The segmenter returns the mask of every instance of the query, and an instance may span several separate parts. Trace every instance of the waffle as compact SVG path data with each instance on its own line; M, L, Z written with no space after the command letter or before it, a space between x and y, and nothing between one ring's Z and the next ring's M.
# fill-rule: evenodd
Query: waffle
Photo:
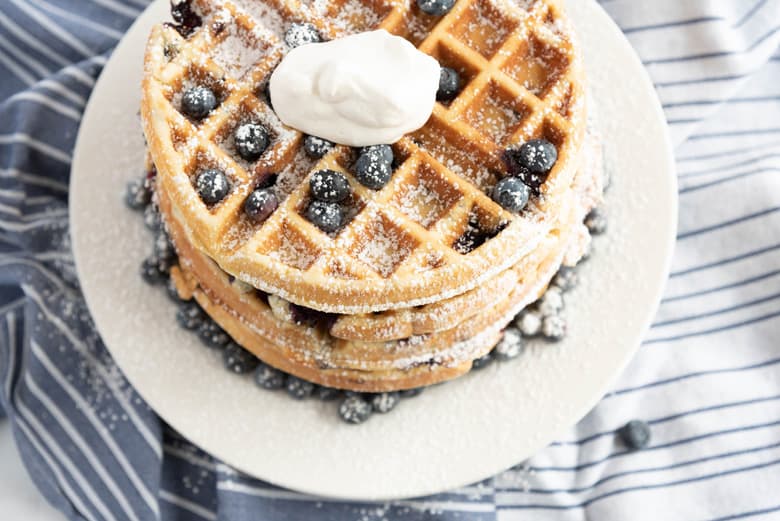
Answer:
M156 26L146 49L141 118L150 151L158 170L158 191L167 197L193 248L216 262L220 269L254 287L308 308L349 315L411 308L439 302L499 281L507 269L538 250L558 221L579 162L586 119L580 58L566 19L557 1L459 0L449 14L440 18L423 15L412 2L386 0L315 1L311 3L269 0L263 2L202 0L195 3L205 23L185 39L173 26ZM357 183L350 173L355 151L339 146L315 163L301 150L302 135L278 122L263 92L270 74L285 52L282 35L291 22L312 22L327 39L379 27L405 37L444 65L458 70L465 83L457 98L446 104L437 103L427 125L392 145L398 163L391 182L381 190L371 191ZM556 145L559 159L535 198L519 216L505 211L486 195L506 172L501 153L509 146L542 136ZM308 174L325 167L345 173L351 184L350 220L337 234L324 234L301 216L309 201ZM257 120L272 132L271 147L252 165L237 157L230 136L238 124ZM250 223L241 210L247 195L271 173L277 174L276 191L281 205L264 224ZM219 107L197 124L179 112L182 91L194 84L207 85L218 95ZM200 169L218 166L231 179L231 193L211 208L198 198L193 181ZM452 327L419 313L399 321L411 325L411 332ZM363 338L379 324L362 327L347 318L333 332L346 338ZM385 336L407 334L399 330Z

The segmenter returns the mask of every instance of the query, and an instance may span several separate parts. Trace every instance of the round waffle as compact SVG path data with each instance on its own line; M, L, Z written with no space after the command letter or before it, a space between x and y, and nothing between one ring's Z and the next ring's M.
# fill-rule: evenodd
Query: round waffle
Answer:
M585 125L581 63L567 22L557 1L459 0L449 14L439 18L422 14L413 2L357 0L303 3L200 0L196 3L204 23L185 38L172 26L156 26L148 43L141 114L150 151L158 170L158 190L168 196L194 247L241 281L303 306L329 312L353 314L423 305L464 293L495 277L536 249L554 225L577 168ZM421 50L460 72L465 84L457 98L446 105L437 103L427 125L393 145L397 163L391 183L374 192L358 184L350 173L355 152L339 146L316 163L307 158L301 148L302 135L280 124L263 93L269 75L287 50L281 37L292 22L313 22L327 38L380 27L407 38ZM559 160L526 210L517 216L504 211L486 195L504 174L503 149L540 136L556 144ZM348 177L352 190L350 221L336 234L325 234L302 217L309 200L308 175L321 167L341 171ZM231 138L234 128L248 121L261 122L273 134L270 148L251 165L237 157ZM252 224L241 212L246 196L270 174L277 174L278 209L264 224ZM217 95L220 104L205 120L194 122L179 112L182 92L191 85L208 85ZM208 167L218 167L230 177L231 193L217 205L204 205L194 187L194 177Z

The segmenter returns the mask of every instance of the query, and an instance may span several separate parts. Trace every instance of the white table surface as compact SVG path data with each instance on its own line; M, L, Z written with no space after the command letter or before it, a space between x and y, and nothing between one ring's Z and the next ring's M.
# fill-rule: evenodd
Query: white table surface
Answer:
M38 491L30 479L17 451L8 420L0 420L0 518L4 521L64 521L64 516L50 506Z

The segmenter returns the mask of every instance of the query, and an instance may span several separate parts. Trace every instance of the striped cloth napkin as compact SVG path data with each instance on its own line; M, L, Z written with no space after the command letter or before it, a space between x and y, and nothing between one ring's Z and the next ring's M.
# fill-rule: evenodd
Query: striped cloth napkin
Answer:
M612 392L583 420L557 442L523 464L482 483L437 496L386 504L349 504L308 497L248 478L189 444L159 420L124 379L95 332L78 288L68 236L67 195L71 153L84 104L113 46L145 5L145 0L1 0L0 5L0 259L0 410L4 410L32 478L48 501L73 520L420 520L424 519L525 520L683 520L780 519L780 141L780 0L602 1L645 62L659 93L673 134L680 186L680 232L670 280L657 318L637 356ZM630 454L615 440L614 431L634 417L647 421L653 431L651 448Z

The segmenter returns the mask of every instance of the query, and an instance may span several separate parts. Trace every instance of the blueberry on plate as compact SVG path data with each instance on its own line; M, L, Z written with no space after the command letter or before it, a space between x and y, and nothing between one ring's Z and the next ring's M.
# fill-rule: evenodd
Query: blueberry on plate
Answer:
M144 281L150 284L154 285L162 283L166 279L167 275L166 271L158 258L154 256L151 256L144 260L141 266L141 275Z
M524 310L515 318L514 323L524 337L529 338L536 336L541 332L542 326L542 316L538 311L532 310Z
M208 347L216 349L221 348L228 344L230 342L230 338L226 332L215 322L211 319L207 317L199 327L198 330L198 335L201 341Z
M169 297L173 302L178 303L182 302L182 298L179 294L177 287L173 278L169 277L166 283L166 292Z
M266 220L278 207L278 200L275 194L271 189L264 188L255 190L248 196L244 204L244 211L249 218L256 223L260 223Z
M237 127L234 133L234 141L236 150L241 157L249 162L257 160L269 146L270 141L268 132L264 126L254 123L246 123Z
M325 401L330 401L334 400L338 398L342 395L342 391L334 388L322 386L317 386L315 393L318 399Z
M436 99L439 101L450 101L457 95L460 89L460 77L458 72L454 69L447 67L441 67L440 72L439 86L436 95Z
M645 422L640 420L632 420L618 430L618 435L629 450L638 450L646 448L649 444L651 440L651 434L649 425Z
M339 415L346 423L355 424L359 424L364 422L371 416L372 410L372 405L360 396L354 395L356 396L349 396L343 400L339 407Z
M537 304L538 311L540 312L543 317L560 314L564 307L564 299L562 290L554 286L550 286L545 292L539 300Z
M378 190L382 188L389 182L392 175L392 163L388 162L384 153L377 151L365 151L360 154L355 164L355 178L363 185L374 190Z
M313 224L326 233L331 233L336 231L342 227L345 218L344 211L338 203L331 203L315 200L310 203L306 211L306 218Z
M392 165L394 158L392 147L386 144L380 144L378 145L372 145L361 148L359 154L362 155L370 155L380 160Z
M417 4L421 11L427 14L435 16L441 16L449 12L452 8L454 6L455 0L417 0Z
M332 142L316 136L307 135L304 139L303 146L306 155L312 159L319 159L326 155L335 146Z
M607 228L607 217L605 212L599 208L593 208L585 218L584 223L592 235L598 235L604 233Z
M349 196L350 192L349 184L346 177L342 173L327 169L314 172L310 178L310 183L311 194L316 200L333 203L337 203L342 201Z
M578 275L575 268L566 266L562 266L552 281L554 285L564 291L568 291L574 288L578 282Z
M197 177L196 182L196 187L201 198L205 203L210 205L217 204L226 197L230 189L230 183L226 175L221 170L213 169L208 169L200 172Z
M168 235L163 229L156 236L154 244L154 255L158 258L165 261L172 262L177 256L175 248Z
M285 373L275 368L261 362L260 362L255 370L254 377L255 382L259 387L270 390L279 389L283 387L285 383L286 375Z
M152 231L157 231L161 228L162 222L160 214L157 208L152 204L148 204L144 210L143 221L146 228Z
M518 329L510 327L506 329L502 338L495 347L493 351L495 358L502 361L510 360L517 357L523 352L524 346L523 337Z
M408 389L400 391L400 396L405 398L418 396L419 395L424 391L424 387L420 387L416 388Z
M152 193L145 179L134 179L127 183L126 188L125 197L124 199L126 204L130 209L137 210L141 210L148 206L151 201Z
M400 392L384 392L382 393L374 394L370 400L373 411L384 414L392 410L400 401Z
M478 370L488 366L493 360L493 356L492 352L490 352L478 358L477 358L472 361L472 370Z
M514 177L507 177L500 180L495 186L493 192L493 200L509 212L518 213L524 209L528 201L530 194L530 188L519 179Z
M520 148L517 157L522 167L523 167L533 174L540 174L549 172L555 164L558 156L556 147L550 142L544 139L533 139L523 144Z
M542 330L541 328L542 335L547 341L557 342L563 339L566 334L566 323L564 318L559 315L551 315L544 318L542 322Z
M284 42L291 48L295 48L307 44L320 42L322 39L320 33L314 25L310 23L292 23L284 36Z
M253 354L246 350L235 342L229 342L225 347L223 354L223 362L226 368L230 371L239 374L245 374L254 370L258 364L258 360Z
M188 330L194 330L199 329L207 318L205 313L195 301L186 301L180 305L176 313L176 319L180 326Z
M188 89L183 93L181 101L181 107L184 114L195 120L200 120L207 116L210 112L216 108L217 104L217 98L212 90L204 86L196 86Z
M302 400L308 398L313 394L315 385L312 383L301 379L292 375L287 376L286 388L287 392L293 399Z

